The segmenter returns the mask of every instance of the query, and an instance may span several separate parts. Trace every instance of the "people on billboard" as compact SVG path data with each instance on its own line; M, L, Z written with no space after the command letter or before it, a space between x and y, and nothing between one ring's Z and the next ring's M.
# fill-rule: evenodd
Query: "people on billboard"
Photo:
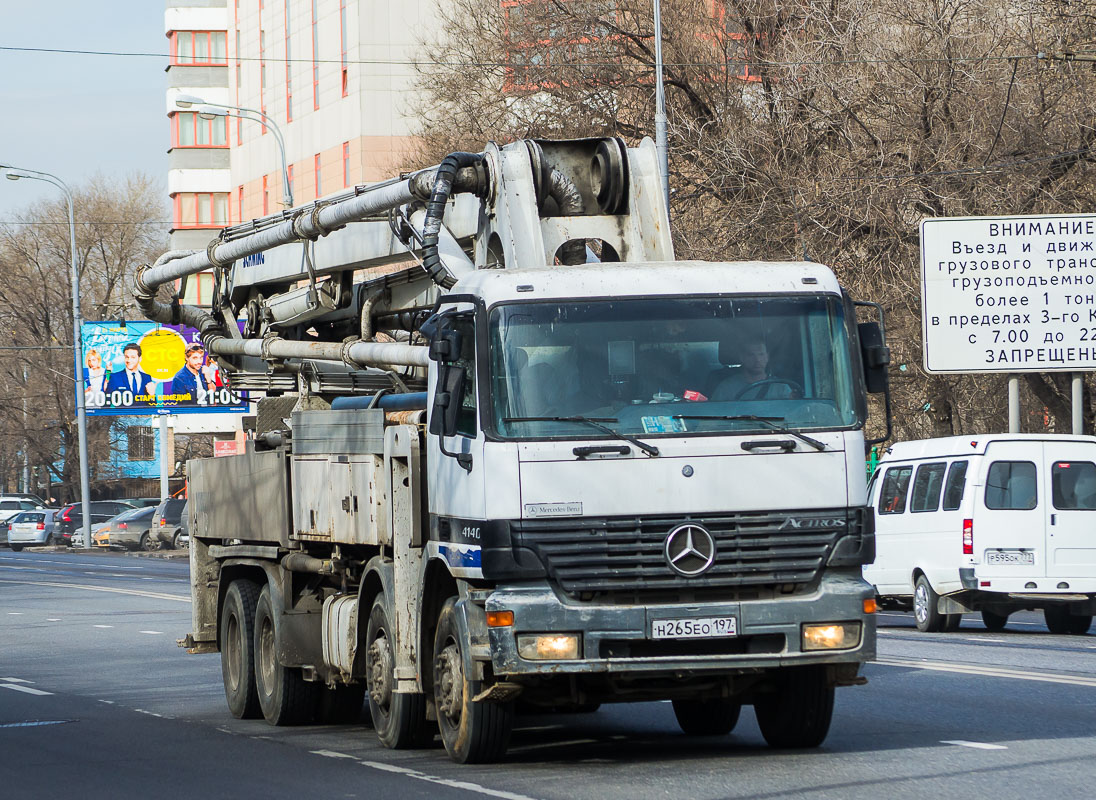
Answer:
M106 404L106 384L110 373L102 365L102 359L98 350L93 348L88 350L85 361L86 366L83 371L85 399L85 406L90 408L101 407Z
M194 342L187 345L185 352L185 364L173 378L171 386L171 395L182 396L189 394L189 400L179 400L185 403L200 403L204 393L200 393L199 388L210 393L215 391L218 385L218 370L214 365L205 363L205 349L200 343Z
M130 342L123 347L123 358L125 369L111 373L106 383L105 393L109 399L115 390L131 392L135 405L142 405L154 402L156 383L149 374L140 369L140 363L142 352L140 345L134 342Z

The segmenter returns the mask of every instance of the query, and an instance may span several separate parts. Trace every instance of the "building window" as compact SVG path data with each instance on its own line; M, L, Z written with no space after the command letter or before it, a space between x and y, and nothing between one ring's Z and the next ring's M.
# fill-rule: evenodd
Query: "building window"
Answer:
M347 11L346 0L340 0L340 23L341 73L342 97L348 96L348 76L347 53Z
M343 170L344 188L350 186L350 164L349 143L344 141L342 148L342 158Z
M321 184L321 161L320 154L316 154L314 157L314 171L315 193L316 198L320 197L322 193Z
M173 195L174 211L174 225L175 229L190 228L219 228L227 225L228 193L200 193L182 192Z
M285 40L286 62L286 114L287 122L293 121L292 108L292 97L293 93L292 82L292 55L290 29L290 0L285 0Z
M227 66L226 41L226 31L175 31L170 34L170 42L172 65L208 65Z
M269 213L269 185L268 176L264 175L262 178L262 213L265 218Z
M312 16L311 21L312 43L312 68L313 102L314 110L319 109L318 94L319 72L319 65L317 60L318 44L317 0L312 0L311 4Z
M134 426L127 426L128 461L152 461L155 457L155 437L150 427Z
M194 112L175 112L172 116L172 139L173 147L183 148L194 147L227 147L227 117L217 117L208 120L202 119Z

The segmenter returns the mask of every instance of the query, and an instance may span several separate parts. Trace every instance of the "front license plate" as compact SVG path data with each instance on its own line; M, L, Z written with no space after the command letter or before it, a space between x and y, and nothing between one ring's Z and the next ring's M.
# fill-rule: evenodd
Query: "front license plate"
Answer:
M664 619L652 620L650 639L688 639L734 637L738 635L736 616L722 616L720 617L672 619Z
M1032 565L1035 563L1034 552L1015 550L987 550L985 553L985 562L988 564L1009 564Z

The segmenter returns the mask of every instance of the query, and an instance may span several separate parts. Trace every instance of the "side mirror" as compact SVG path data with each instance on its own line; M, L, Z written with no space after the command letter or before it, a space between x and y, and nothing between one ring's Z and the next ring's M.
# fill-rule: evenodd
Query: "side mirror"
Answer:
M890 350L884 343L882 331L879 322L873 322L858 323L858 330L864 374L864 378L867 391L874 394L886 392L888 387L888 376L887 369L891 361Z
M455 435L464 392L465 370L450 364L443 364L439 369L439 375L429 422L429 433L443 437Z
M443 325L431 341L429 348L429 357L436 362L443 363L456 361L459 357L461 351L462 339L460 332Z

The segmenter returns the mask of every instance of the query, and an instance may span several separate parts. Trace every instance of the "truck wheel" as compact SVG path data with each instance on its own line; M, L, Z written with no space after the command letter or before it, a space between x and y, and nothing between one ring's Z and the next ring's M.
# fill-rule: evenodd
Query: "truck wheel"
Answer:
M296 725L312 721L316 702L316 685L304 680L300 669L283 666L277 662L276 633L274 613L268 585L264 586L260 593L255 613L255 632L254 645L256 686L260 708L267 722L277 726Z
M917 628L923 632L940 632L945 630L945 615L940 614L938 610L939 595L933 589L924 574L918 576L915 585L913 603L913 607Z
M395 692L396 679L395 674L394 630L390 624L382 595L378 595L374 602L367 624L366 639L367 644L366 667L369 711L378 737L383 745L391 750L425 746L433 740L433 732L427 722L425 714L425 696L420 694L399 694Z
M778 673L776 693L760 696L755 703L755 715L764 738L770 746L780 748L809 748L819 746L826 738L832 717L834 698L834 688L828 685L824 668L818 666L786 667Z
M366 687L364 683L338 685L334 687L321 686L317 693L316 721L320 724L327 724L336 725L357 723L361 719L363 706L365 698Z
M245 719L258 718L261 714L255 682L254 641L254 623L256 606L260 588L251 580L237 579L230 584L226 593L220 621L220 649L222 674L227 703L230 711L236 718Z
M455 607L456 597L447 599L440 613L434 643L433 672L433 688L440 733L446 750L451 758L458 763L483 763L498 760L505 754L513 724L514 714L514 703L473 702L473 698L482 690L482 681L467 679L464 670L463 654L465 646L457 624Z
M983 623L986 629L990 631L997 632L1003 630L1008 622L1009 614L1000 614L986 610L982 610L981 615Z
M702 700L693 700L675 699L672 703L674 713L680 727L686 735L713 736L729 734L736 727L741 711L741 704L728 699Z

